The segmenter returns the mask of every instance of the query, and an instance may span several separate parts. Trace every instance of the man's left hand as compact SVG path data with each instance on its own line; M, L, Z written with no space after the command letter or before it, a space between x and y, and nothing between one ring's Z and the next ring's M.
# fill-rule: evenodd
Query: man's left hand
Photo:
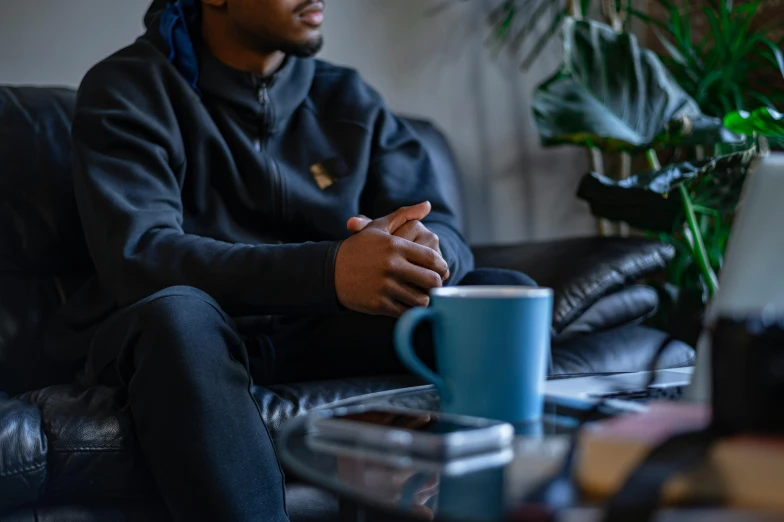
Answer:
M392 235L411 241L415 243L432 249L442 255L438 236L427 228L422 222L418 221L408 221L391 233ZM353 234L360 232L370 224L373 220L363 215L359 215L348 220L347 226L348 230ZM425 202L424 205L430 206L430 202ZM449 278L448 273L444 279Z

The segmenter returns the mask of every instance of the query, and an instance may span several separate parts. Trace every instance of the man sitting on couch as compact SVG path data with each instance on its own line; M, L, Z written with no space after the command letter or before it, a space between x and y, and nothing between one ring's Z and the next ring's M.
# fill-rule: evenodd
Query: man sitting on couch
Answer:
M155 0L146 18L147 34L90 70L80 88L73 127L74 181L78 206L98 276L69 301L65 313L74 332L62 342L74 360L87 357L84 382L125 385L141 448L174 520L286 521L283 476L257 403L250 394L251 378L262 384L400 371L391 343L394 320L410 307L428 305L428 290L446 284L534 284L522 274L498 271L472 271L473 259L438 185L428 154L410 127L389 112L379 95L353 71L310 59L322 45L323 2L294 0Z

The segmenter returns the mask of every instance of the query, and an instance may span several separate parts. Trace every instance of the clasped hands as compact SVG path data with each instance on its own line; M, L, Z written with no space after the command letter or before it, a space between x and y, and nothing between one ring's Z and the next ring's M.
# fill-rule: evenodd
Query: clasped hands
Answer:
M339 302L348 309L367 314L398 317L411 307L429 305L429 291L442 285L450 275L448 266L441 253L437 235L430 231L421 222L431 211L431 203L425 202L414 206L404 207L387 216L373 220L363 216L350 218L346 226L353 235L342 243L338 251L335 266L335 285Z

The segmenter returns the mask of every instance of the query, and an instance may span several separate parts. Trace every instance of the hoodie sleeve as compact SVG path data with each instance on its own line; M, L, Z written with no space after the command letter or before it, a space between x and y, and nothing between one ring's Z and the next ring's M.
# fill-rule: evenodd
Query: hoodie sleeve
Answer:
M451 274L447 284L457 284L474 266L473 254L458 229L457 220L447 204L444 194L439 185L433 164L425 147L408 124L390 112L382 103L374 128L373 147L367 185L363 199L365 214L375 218L389 214L402 207L430 201L432 208L430 215L422 221L426 227L438 236L442 253L448 264Z
M87 75L80 88L72 133L75 194L87 241L100 281L122 308L167 287L183 285L199 288L209 294L230 313L277 314L338 309L334 281L334 260L340 243L328 242L288 245L262 245L232 244L185 233L183 229L182 182L187 174L182 143L164 79L143 67L127 64L123 67L98 66Z

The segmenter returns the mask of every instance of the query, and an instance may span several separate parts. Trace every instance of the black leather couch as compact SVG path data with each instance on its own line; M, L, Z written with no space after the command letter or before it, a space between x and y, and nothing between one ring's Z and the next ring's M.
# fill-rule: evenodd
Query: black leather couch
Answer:
M138 451L123 390L101 387L87 389L71 384L73 377L43 355L48 338L47 320L93 270L82 236L70 180L69 135L75 92L65 89L0 87L0 521L29 521L168 520L152 481ZM554 330L558 333L554 347L554 376L642 370L663 339L664 334L638 325L656 306L656 294L649 288L634 285L641 278L664 268L674 253L669 246L641 239L603 239L588 238L533 244L476 248L477 265L518 268L555 290ZM396 376L254 388L254 392L273 434L289 419L319 405L354 396L417 384L410 376ZM463 216L457 169L446 141L431 125L412 121L429 145L457 214ZM328 519L335 500L313 488L291 481L288 496L293 521ZM663 367L689 364L694 352L688 346L673 343L662 360Z

